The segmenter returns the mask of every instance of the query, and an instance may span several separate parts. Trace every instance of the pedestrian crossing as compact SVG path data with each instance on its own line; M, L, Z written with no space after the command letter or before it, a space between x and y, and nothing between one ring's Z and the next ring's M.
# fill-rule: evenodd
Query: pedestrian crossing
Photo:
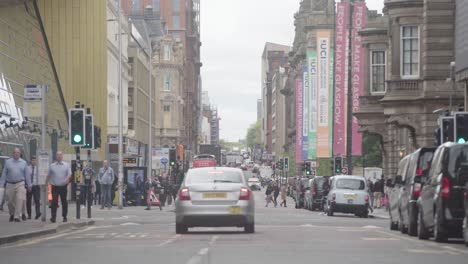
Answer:
M101 233L91 233L68 236L70 237L65 238L69 240L86 239L98 240L100 239L105 240L120 239L129 240L148 239L161 238L162 236L157 234L141 232L105 232Z

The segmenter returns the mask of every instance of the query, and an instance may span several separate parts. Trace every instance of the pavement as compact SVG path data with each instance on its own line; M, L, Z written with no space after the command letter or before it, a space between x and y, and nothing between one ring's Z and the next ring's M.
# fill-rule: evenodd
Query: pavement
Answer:
M0 247L1 263L18 264L30 263L41 264L65 263L76 264L138 263L217 264L251 264L298 263L302 262L335 264L374 264L413 263L420 264L446 263L455 264L467 263L468 251L461 240L451 240L447 243L437 243L433 241L422 241L397 232L388 230L388 220L378 216L365 219L343 214L337 214L331 218L320 212L313 212L301 209L294 209L293 202L289 200L289 207L265 208L263 192L255 192L256 204L256 234L245 234L240 228L191 228L188 234L180 235L175 234L173 206L166 207L162 212L157 209L146 211L141 207L128 207L123 210L94 210L95 224L76 230L49 235ZM374 211L375 214L384 216L385 212ZM0 225L2 230L8 223Z

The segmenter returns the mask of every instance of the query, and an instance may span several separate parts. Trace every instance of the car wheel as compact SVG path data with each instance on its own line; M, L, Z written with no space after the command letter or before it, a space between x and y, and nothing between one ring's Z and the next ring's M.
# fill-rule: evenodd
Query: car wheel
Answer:
M332 206L328 207L327 214L327 216L333 216L334 214L333 209L330 207Z
M188 227L185 225L181 223L176 223L176 234L184 234L188 232Z
M250 224L246 224L244 227L244 231L247 233L254 233L255 231L255 224L253 223L249 223Z
M369 213L370 212L367 211L363 212L361 216L363 217L361 218L369 218Z
M418 238L421 240L425 240L429 239L429 232L427 229L424 224L423 217L423 213L420 207L418 214L418 225L417 223L418 229Z
M434 216L434 236L436 241L439 242L446 242L447 240L447 236L443 226L442 225L441 217L442 217L439 212L440 211L436 209L436 212Z
M408 222L409 222L408 227L408 235L411 236L417 236L417 227L418 219L417 221L418 216L416 212L415 212L417 208L414 208L414 210L409 210L408 213L409 217Z

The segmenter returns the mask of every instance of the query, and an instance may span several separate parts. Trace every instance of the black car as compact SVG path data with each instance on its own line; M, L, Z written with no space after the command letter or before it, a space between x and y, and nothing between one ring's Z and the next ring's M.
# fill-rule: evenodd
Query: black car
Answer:
M300 178L297 182L296 180L295 199L295 208L298 209L302 208L304 207L304 203L305 193L308 187L309 178Z
M316 209L323 210L324 201L324 197L328 194L328 190L329 188L325 186L325 183L328 183L328 177L321 176L317 176L312 179L312 180L310 184L310 192L305 194L311 196L306 198L306 199L310 200L310 204L307 205L310 207L305 209L313 210L312 211Z
M400 192L399 203L399 228L402 233L407 233L411 236L417 236L417 226L418 210L417 201L420 195L422 188L422 178L427 177L436 147L423 147L412 153L409 162L407 171L403 178L397 180L401 181L402 185Z
M463 236L463 222L465 218L464 197L466 183L468 179L468 144L445 143L438 148L435 153L432 161L430 170L427 178L422 178L424 185L418 203L419 208L418 231L418 237L421 239L428 239L432 234L436 241L445 241L451 237L455 237L459 238Z

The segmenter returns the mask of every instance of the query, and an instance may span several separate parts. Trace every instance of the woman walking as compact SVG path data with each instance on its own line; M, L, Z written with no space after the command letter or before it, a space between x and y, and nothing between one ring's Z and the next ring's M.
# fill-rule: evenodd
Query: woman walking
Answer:
M270 183L267 188L265 193L266 197L266 203L265 207L268 207L269 203L272 202L272 195L273 191L273 187Z
M281 201L280 208L284 203L284 207L288 207L286 205L287 192L287 188L285 184L281 186L281 197L282 203Z

